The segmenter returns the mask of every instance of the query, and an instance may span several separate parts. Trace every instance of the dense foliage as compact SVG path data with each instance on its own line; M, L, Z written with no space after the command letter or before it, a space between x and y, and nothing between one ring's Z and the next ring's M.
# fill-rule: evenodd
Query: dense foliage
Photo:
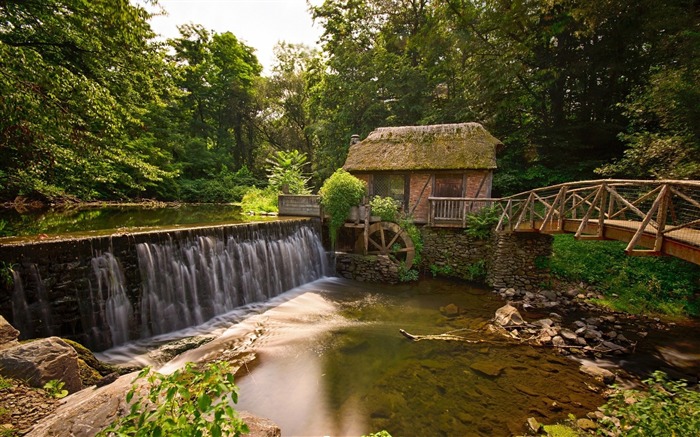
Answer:
M584 281L597 287L603 292L605 297L601 303L614 309L634 313L660 313L674 316L691 315L696 316L700 315L700 304L696 295L700 287L700 267L675 258L657 257L629 257L624 253L625 244L617 241L577 241L570 235L556 235L554 241L550 267L553 274L565 280Z
M285 192L289 194L310 194L310 190L307 185L310 179L305 174L304 167L307 163L307 155L296 150L289 151L278 151L273 154L272 158L268 158L267 162L270 165L268 169L268 180L269 186L281 192Z
M686 381L672 381L662 372L656 371L644 382L646 391L617 388L601 411L608 415L606 419L602 421L602 425L614 435L635 436L658 436L662 435L677 436L685 436L696 435L700 429L700 391L689 389Z
M163 375L146 368L140 372L126 398L130 408L127 415L118 419L98 435L105 436L180 436L184 437L197 436L238 436L249 433L247 425L241 421L231 404L237 403L238 395L229 364L224 362L214 362L198 368L193 362L169 375ZM145 395L140 384L142 380L146 382Z
M237 201L247 187L264 185L266 163L276 153L297 150L308 159L310 175L316 188L344 162L351 134L365 135L376 127L478 121L505 143L495 180L495 195L566 181L604 176L684 178L700 178L700 30L700 10L694 0L616 0L600 3L577 0L541 0L521 2L454 0L327 0L309 9L323 29L322 51L283 42L276 47L277 61L266 78L253 50L229 32L214 33L196 24L182 25L179 37L159 42L148 25L150 14L143 6L157 6L157 1L8 0L0 2L0 123L0 200L11 200L18 196L40 199L115 199L148 197L168 200Z
M371 215L380 217L382 221L386 221L397 222L400 210L400 202L390 197L375 196L370 199L369 205L371 209Z
M335 245L338 230L342 227L352 207L359 205L366 191L365 183L342 169L337 169L324 183L319 192L324 213L330 216L328 221L329 231L332 246Z

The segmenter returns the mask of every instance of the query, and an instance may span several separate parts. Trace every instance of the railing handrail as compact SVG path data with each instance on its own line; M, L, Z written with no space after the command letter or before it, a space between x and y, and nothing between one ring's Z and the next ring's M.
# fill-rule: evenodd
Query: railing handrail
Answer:
M524 196L528 196L532 192L538 192L574 186L598 186L602 184L615 185L627 184L636 185L660 185L667 184L700 188L700 181L696 180L668 180L664 179L656 180L613 179L597 179L599 180L594 180L567 182L549 186L529 190L500 198L498 200L504 200L513 199Z

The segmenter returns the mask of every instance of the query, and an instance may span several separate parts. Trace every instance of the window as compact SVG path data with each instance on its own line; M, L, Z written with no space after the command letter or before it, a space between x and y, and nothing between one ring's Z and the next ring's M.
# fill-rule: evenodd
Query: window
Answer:
M373 176L372 192L372 196L390 197L399 201L403 207L405 203L405 195L406 175L378 174Z

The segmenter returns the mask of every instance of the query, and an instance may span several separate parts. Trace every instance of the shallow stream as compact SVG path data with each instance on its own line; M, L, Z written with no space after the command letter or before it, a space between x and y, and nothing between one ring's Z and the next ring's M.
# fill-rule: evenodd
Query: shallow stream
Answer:
M504 301L491 291L462 282L428 278L416 283L393 286L363 283L328 277L289 291L267 303L241 308L204 325L155 339L110 350L100 356L114 362L158 363L157 344L183 337L217 338L174 359L160 370L166 373L188 362L230 357L247 341L257 357L238 372L239 402L235 407L272 420L280 426L285 436L357 436L386 429L394 436L418 435L445 436L504 436L524 434L528 416L550 424L571 414L581 417L606 402L594 381L578 371L580 361L562 356L548 348L507 343L483 330ZM700 367L697 341L677 334L697 331L697 327L677 326L668 331L650 332L649 339L661 335L664 343L640 342L637 353L598 364L629 367L632 362L640 372L674 366L673 357L683 356L692 373ZM399 333L399 328L416 335L455 333L475 343L432 340L412 342ZM446 317L440 309L450 304L460 307L459 317Z

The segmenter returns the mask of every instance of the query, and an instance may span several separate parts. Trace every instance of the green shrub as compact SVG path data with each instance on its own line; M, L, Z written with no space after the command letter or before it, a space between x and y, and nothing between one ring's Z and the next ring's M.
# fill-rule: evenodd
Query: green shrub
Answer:
M380 217L382 221L386 221L397 222L399 215L400 202L390 197L374 196L370 201L371 215Z
M410 282L417 281L419 276L418 270L414 269L410 269L406 268L405 262L400 262L398 269L398 274L400 282Z
M500 212L493 206L491 207L484 207L474 213L468 214L466 220L467 227L466 227L464 232L469 236L478 240L484 240L489 238L498 223L500 216Z
M486 277L487 273L486 268L486 264L484 260L480 260L466 266L466 279L473 281L483 281Z
M191 179L181 179L179 182L179 193L178 197L181 201L197 203L226 203L239 202L250 187L259 185L261 182L255 178L248 168L244 166L236 172L232 172L223 165L218 174L213 174L209 177L205 178Z
M310 194L310 189L306 186L311 178L304 174L303 168L307 163L307 157L305 153L301 153L297 150L289 151L278 151L273 154L272 158L269 158L265 161L269 164L268 173L268 181L269 185L279 192L283 192L285 186L290 194Z
M613 435L638 436L686 436L697 435L700 428L700 392L688 389L685 381L670 381L662 371L655 371L650 378L644 381L647 391L617 389L601 409L609 417L613 417L619 419L619 427L615 420L603 419L600 424L614 433L621 432Z
M448 265L440 265L432 264L428 267L433 277L437 277L439 275L449 276L453 273L453 269L452 266Z
M422 253L424 245L422 235L419 228L415 224L412 217L409 215L405 215L407 216L400 217L398 223L401 228L406 232L411 239L414 245L415 254L413 264L418 266L422 261Z
M241 201L241 208L243 212L263 213L278 212L278 191L270 186L264 189L253 187L247 190Z
M658 313L676 316L687 315L696 316L700 315L700 304L694 297L700 282L700 267L675 258L665 257L631 257L624 253L625 243L614 241L577 241L570 235L556 235L553 244L553 252L549 266L552 274L561 279L578 282L582 281L594 285L604 293L605 298L599 303L617 310L633 313Z
M352 207L359 205L366 191L365 183L342 169L339 169L325 181L319 192L321 199L321 203L325 212L330 215L329 226L329 232L332 246L335 246L338 231L343 225Z
M169 376L163 375L146 368L140 372L126 398L130 406L129 413L98 434L100 436L210 436L214 437L227 436L238 436L249 432L247 425L241 421L231 404L238 401L237 390L229 363L215 361L198 370L192 362ZM138 381L146 378L148 394L141 396Z

